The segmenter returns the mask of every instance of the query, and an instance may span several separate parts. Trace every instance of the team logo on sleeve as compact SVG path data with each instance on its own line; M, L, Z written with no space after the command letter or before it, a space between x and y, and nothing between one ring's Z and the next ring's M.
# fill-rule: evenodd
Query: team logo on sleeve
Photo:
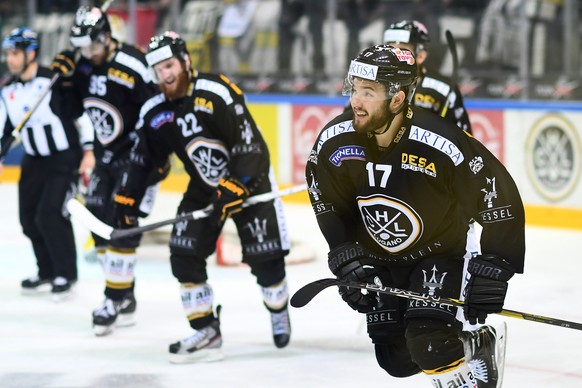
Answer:
M83 104L93 125L97 139L102 145L107 145L116 140L123 131L123 120L119 111L114 106L103 100L94 98L88 98L84 100Z
M222 143L218 141L204 138L197 138L189 144L186 149L187 153L192 161L202 179L210 186L216 187L220 178L224 173L229 159L228 151Z
M150 122L150 126L154 129L156 129L160 128L163 124L174 121L174 113L171 111L164 111L159 113L152 118Z
M390 197L379 194L365 197L358 197L357 201L364 225L369 235L385 250L391 253L397 253L402 251L413 245L422 235L423 226L422 221L418 214L406 203L395 198Z
M339 147L329 158L330 162L337 167L341 166L342 162L345 160L358 160L365 161L365 154L364 147L352 145L348 145Z

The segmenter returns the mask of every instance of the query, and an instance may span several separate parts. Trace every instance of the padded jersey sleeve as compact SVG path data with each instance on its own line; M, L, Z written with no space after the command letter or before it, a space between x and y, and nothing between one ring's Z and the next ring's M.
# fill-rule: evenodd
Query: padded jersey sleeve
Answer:
M242 91L225 77L220 75L220 81L210 81L222 86L216 89L217 93L203 93L207 106L212 100L212 112L208 109L205 113L202 109L196 113L209 120L209 128L214 129L216 138L224 142L230 157L227 170L229 174L244 183L251 193L255 192L263 180L268 179L270 164L270 157L267 145L255 121L248 108ZM221 91L228 91L228 96L224 95Z
M320 229L329 246L330 250L346 242L354 242L356 238L355 224L353 220L358 216L354 213L355 191L350 178L342 169L334 168L329 159L331 154L330 150L332 147L330 141L320 146L322 135L321 133L311 151L307 162L305 174L310 201Z
M516 184L504 165L484 146L478 141L469 135L460 134L462 151L464 155L464 161L455 168L455 174L452 188L463 207L471 217L475 219L483 228L481 236L481 250L483 254L496 254L509 262L519 274L524 271L525 241L525 214L523 204Z

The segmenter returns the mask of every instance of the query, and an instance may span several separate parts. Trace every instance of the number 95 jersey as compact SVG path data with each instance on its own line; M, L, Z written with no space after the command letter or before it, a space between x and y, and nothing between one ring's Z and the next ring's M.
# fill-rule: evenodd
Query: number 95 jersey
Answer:
M379 147L374 137L356 133L352 125L353 111L346 111L327 124L318 136L307 161L306 176L310 199L320 228L331 248L346 242L357 242L376 255L376 260L406 265L428 256L452 256L461 257L465 254L466 238L469 222L473 219L482 225L481 248L482 253L496 254L509 261L518 272L522 272L525 252L524 209L517 187L505 167L478 141L446 120L421 108L408 108L401 128L388 147Z

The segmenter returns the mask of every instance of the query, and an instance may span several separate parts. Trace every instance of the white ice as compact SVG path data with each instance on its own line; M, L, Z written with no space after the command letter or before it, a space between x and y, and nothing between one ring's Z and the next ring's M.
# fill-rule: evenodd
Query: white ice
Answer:
M167 346L191 332L182 311L177 283L171 274L166 247L146 244L139 250L143 258L136 267L137 326L121 328L108 337L95 337L91 330L91 310L101 305L104 282L100 266L79 259L79 279L73 299L56 305L48 296L32 297L20 295L20 281L36 272L35 262L29 242L22 234L18 219L16 185L3 182L0 186L0 365L0 387L146 387L235 387L239 388L288 387L334 387L379 386L409 388L430 387L428 380L422 375L401 379L392 378L377 366L362 316L354 312L343 303L334 289L325 290L303 309L291 308L293 334L291 344L285 349L276 349L272 342L269 316L262 304L259 289L246 266L219 267L211 260L209 264L210 282L215 290L215 300L223 306L222 323L224 362L172 366L167 359ZM505 308L582 323L582 232L527 227L527 272L512 279ZM504 317L509 329L504 387L582 387L582 331ZM289 265L287 271L291 294L309 281L330 276L325 261L327 249L308 205L285 204L293 239L302 241L315 251L316 260L309 263ZM173 217L177 196L164 193L158 198L154 218ZM80 246L87 234L85 229L76 224Z

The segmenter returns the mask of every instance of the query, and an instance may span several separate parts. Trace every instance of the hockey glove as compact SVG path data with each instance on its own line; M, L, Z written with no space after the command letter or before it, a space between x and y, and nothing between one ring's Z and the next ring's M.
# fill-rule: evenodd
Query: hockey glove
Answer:
M359 260L367 257L362 247L355 243L345 243L331 250L328 254L328 265L330 269L339 280L355 282L369 282L377 273L376 269L372 266L362 264ZM339 293L343 300L353 309L361 313L365 313L373 311L377 303L376 295L360 289L340 286Z
M515 271L510 264L500 257L495 255L485 254L487 255L478 255L470 260L468 266L468 271L471 275L466 288L464 312L465 317L471 324L484 323L488 314L500 312L502 310L508 287L508 280L514 275Z
M75 53L69 50L65 50L57 54L50 65L50 69L55 73L60 73L64 77L68 77L72 76L74 72L76 67L75 58Z
M243 203L250 194L245 185L237 179L233 177L229 177L227 178L221 178L218 184L213 204L213 210L209 217L210 217L211 221L221 225L230 216L241 211Z
M114 195L115 214L116 216L117 227L125 229L138 226L139 203L137 203L136 199L121 192Z

